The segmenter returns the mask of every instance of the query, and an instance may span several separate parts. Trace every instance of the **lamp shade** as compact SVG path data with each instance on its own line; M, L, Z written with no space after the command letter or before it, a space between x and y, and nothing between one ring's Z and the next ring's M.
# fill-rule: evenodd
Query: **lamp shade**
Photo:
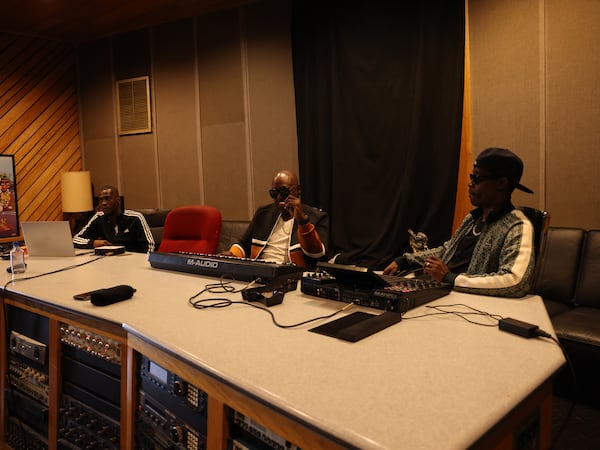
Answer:
M77 171L75 172L63 172L61 178L62 204L62 209L64 213L77 212L85 212L93 210L91 176L89 171Z

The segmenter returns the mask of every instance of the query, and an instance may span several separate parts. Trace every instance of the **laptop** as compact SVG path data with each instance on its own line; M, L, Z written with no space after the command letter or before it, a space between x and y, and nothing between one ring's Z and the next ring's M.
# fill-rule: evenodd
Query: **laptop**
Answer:
M40 221L38 222L21 222L21 225L25 243L28 253L30 257L72 257L81 252L76 251L73 244L69 221ZM89 249L85 252L89 253Z
M322 262L318 262L317 267L331 275L340 283L347 286L356 286L363 289L374 289L392 286L401 282L404 279L399 277L384 276L376 273L369 268L353 265L348 265Z

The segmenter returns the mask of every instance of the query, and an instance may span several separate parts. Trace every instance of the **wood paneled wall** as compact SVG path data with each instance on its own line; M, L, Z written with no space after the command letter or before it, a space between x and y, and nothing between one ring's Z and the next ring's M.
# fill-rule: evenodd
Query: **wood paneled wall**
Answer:
M0 33L0 153L14 155L15 159L17 191L20 220L62 220L60 177L61 172L81 170L81 161L76 80L76 53L72 46L56 42Z

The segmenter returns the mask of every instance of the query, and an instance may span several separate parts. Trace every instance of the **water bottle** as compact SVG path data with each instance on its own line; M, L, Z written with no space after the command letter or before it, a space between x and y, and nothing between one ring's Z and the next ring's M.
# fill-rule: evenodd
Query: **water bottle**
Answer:
M10 252L10 265L12 274L17 274L24 273L26 268L25 259L25 254L23 250L17 242L13 243L13 247Z

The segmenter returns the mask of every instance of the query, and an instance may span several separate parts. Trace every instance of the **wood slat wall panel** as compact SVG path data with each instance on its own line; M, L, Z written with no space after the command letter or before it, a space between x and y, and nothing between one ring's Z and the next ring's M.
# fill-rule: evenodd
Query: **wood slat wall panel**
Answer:
M14 154L15 158L18 203L20 220L62 220L60 174L65 171L82 170L79 129L78 106L76 79L76 50L68 44L15 36L0 32L0 154Z

